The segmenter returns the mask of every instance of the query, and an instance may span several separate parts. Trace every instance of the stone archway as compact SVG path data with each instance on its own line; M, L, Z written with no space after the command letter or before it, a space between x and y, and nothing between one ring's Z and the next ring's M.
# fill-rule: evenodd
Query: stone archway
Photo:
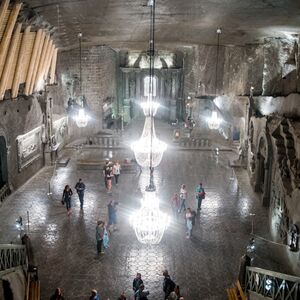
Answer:
M261 194L262 198L263 206L269 206L270 202L270 194L272 170L272 146L271 139L268 133L264 131L259 134L257 147L256 152L256 160L255 183L255 191Z
M7 158L7 148L6 141L4 136L0 136L0 190L7 182L8 184L8 175Z

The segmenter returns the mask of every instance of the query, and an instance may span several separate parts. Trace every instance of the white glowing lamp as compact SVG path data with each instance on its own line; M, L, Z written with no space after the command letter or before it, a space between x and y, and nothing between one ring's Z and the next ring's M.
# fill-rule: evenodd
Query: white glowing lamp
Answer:
M89 117L88 116L83 108L80 108L78 111L78 113L76 117L75 118L76 123L78 127L83 128L81 127L85 127L87 126Z
M212 111L212 114L210 118L208 118L207 123L208 123L208 127L211 129L217 130L220 127L221 119L218 118L217 111Z
M143 110L145 116L147 116L151 115L151 112L153 116L155 116L160 105L158 102L154 101L146 101L148 102L143 102L140 104Z
M156 196L154 192L145 192L144 198L141 201L141 208L133 213L131 217L130 222L135 231L135 233L139 242L145 244L158 244L161 240L170 222L169 216L159 210L159 200Z
M160 163L162 159L164 151L167 149L167 144L157 138L155 133L154 122L152 122L150 116L146 116L145 121L143 132L141 137L137 142L132 143L131 147L134 152L136 160L139 165L143 167L150 167L151 155L152 152L152 166L153 168L157 167ZM152 136L152 146L151 143L151 134ZM152 131L151 129L152 126Z

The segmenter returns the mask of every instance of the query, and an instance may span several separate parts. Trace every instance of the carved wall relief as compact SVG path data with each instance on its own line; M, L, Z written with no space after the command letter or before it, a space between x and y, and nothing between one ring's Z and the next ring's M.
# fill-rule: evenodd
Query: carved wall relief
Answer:
M284 244L287 244L288 240L289 227L289 223L290 223L288 211L285 202L285 196L284 198L285 193L282 187L275 183L279 181L278 175L276 175L273 182L272 183L272 218L274 221L273 226L275 227L276 233L276 234Z
M42 133L42 130L41 126L23 135L18 136L17 139L18 161L18 169L20 173L25 167L26 167L41 156Z

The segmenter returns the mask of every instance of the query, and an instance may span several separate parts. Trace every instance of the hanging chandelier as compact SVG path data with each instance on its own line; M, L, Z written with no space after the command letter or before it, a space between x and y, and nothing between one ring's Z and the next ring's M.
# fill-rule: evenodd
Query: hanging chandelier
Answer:
M136 160L139 165L143 167L150 167L154 168L158 166L162 160L163 154L167 147L166 143L159 140L156 136L154 124L151 120L151 116L145 116L145 122L144 127L142 135L138 141L132 143L131 147L134 152Z
M215 96L217 96L217 92L218 76L218 69L219 57L220 39L220 35L222 32L221 28L218 28L216 32L217 36L217 51L216 60L215 79ZM212 112L211 116L207 121L208 127L213 130L215 130L219 129L221 121L222 120L218 118L218 114L216 110L214 109ZM215 104L212 100L214 107L215 105Z
M166 143L159 140L156 136L154 122L154 117L160 104L152 100L155 96L154 85L154 54L155 52L154 43L155 7L155 0L149 0L147 5L151 7L150 35L149 46L150 64L148 82L149 80L149 85L147 102L142 104L143 111L145 116L145 121L142 135L138 141L134 142L131 146L138 164L143 167L148 167L150 171L149 185L146 187L143 199L141 199L141 208L133 213L130 220L136 234L138 241L144 244L158 244L161 240L165 231L169 224L169 217L159 210L159 200L156 195L156 188L154 182L154 168L158 166L162 160L163 154L167 147Z
M159 206L159 199L156 197L155 192L145 192L144 198L141 201L141 208L133 213L131 217L131 224L134 228L138 241L144 244L158 244L161 240L163 236L164 232L169 225L170 219L168 215L160 211Z
M89 117L86 112L85 105L84 96L82 96L82 33L80 33L78 34L79 46L79 57L80 65L79 63L80 70L79 74L80 94L80 104L78 104L79 108L78 106L77 112L75 115L75 119L76 125L80 128L86 127L88 123Z
M220 127L221 119L218 118L217 111L213 110L215 111L212 111L212 114L210 118L208 118L207 123L209 128L213 130L217 130Z

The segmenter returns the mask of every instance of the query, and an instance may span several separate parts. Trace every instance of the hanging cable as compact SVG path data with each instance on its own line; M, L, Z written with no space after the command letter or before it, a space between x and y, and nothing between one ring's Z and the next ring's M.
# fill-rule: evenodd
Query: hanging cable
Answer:
M218 70L219 56L220 40L221 28L218 28L216 32L217 34L217 48L216 65L216 69L215 73L216 71L215 80L215 96L217 96L217 91L218 75Z

